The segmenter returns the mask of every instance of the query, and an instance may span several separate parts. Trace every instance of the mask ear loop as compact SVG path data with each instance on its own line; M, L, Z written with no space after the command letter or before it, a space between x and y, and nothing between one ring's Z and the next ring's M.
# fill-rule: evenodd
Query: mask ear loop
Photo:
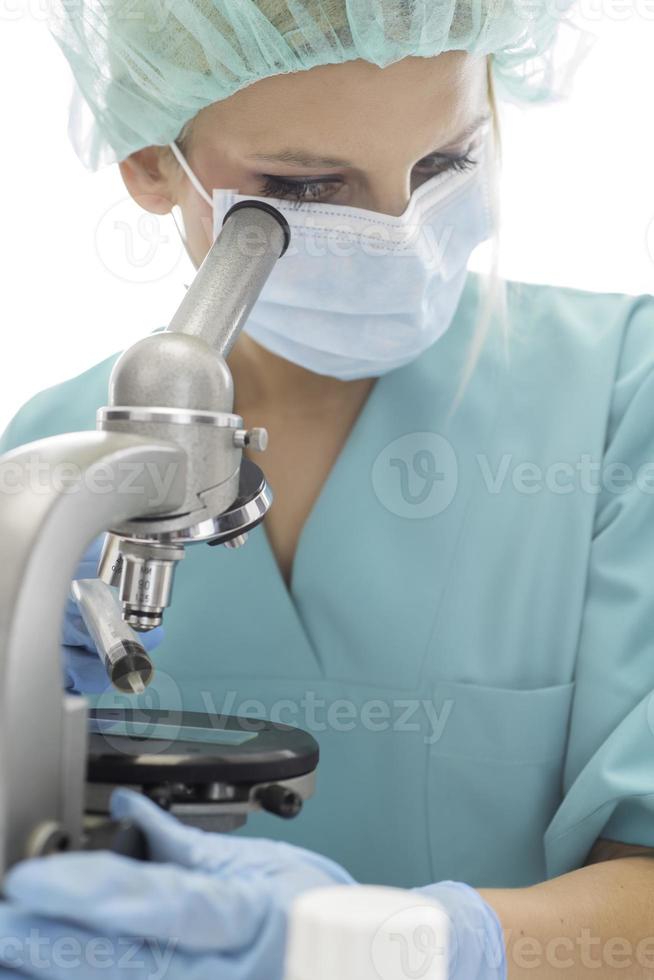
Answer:
M196 190L202 197L213 209L213 201L196 176L190 167L184 156L174 142L167 144L180 165ZM178 205L174 205L171 212L176 227L191 263L195 265L189 250L186 230L184 222L182 208ZM188 291L189 284L184 284Z
M195 268L195 263L188 248L188 244L182 211L179 205L174 205L171 211L172 217L189 260ZM184 283L185 290L188 290L190 284Z
M175 143L172 142L168 144L178 162L197 191L209 205L213 207L213 200L197 178L183 155Z
M175 142L170 142L168 145L176 159L184 171L193 186L200 195L211 207L213 212L215 208L214 200L202 185L197 177L190 167L187 161ZM183 213L180 205L174 205L171 210L172 217L190 260L195 265L188 248L186 230L183 218ZM238 194L238 190L228 190L228 193L234 193ZM184 287L188 290L188 284Z

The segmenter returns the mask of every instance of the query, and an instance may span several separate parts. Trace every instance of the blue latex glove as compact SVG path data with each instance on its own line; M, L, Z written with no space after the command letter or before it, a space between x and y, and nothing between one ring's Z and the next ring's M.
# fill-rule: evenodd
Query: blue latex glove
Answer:
M65 610L62 634L62 648L64 672L64 688L71 693L89 694L101 693L112 685L78 609L77 604L69 593ZM84 554L75 572L74 579L93 578L97 577L97 567L105 537L104 533L93 540ZM139 640L149 653L165 638L162 626L148 632L139 634Z
M4 890L8 903L0 904L0 968L50 980L84 980L101 975L109 980L128 977L144 980L281 980L285 947L287 911L293 899L307 889L355 882L343 868L320 855L280 842L209 833L185 826L140 795L120 789L112 797L112 816L136 822L147 835L153 862L143 863L107 852L77 853L22 862L5 877ZM95 954L103 941L104 956ZM68 949L67 957L56 952Z
M448 980L506 980L507 973L506 954L502 928L497 915L476 890L464 883L451 881L444 881L414 890L433 898L440 903L448 915L451 927L449 948Z
M101 971L109 979L124 977L126 962L135 980L205 980L282 980L287 912L294 898L308 889L334 884L354 884L352 877L338 865L314 853L279 842L208 833L186 827L139 795L120 789L112 798L112 814L118 819L128 819L139 825L147 836L153 862L144 864L106 852L64 855L28 861L14 868L5 879L5 893L11 904L0 904L0 971L15 968L26 976L85 980ZM436 898L448 914L452 927L448 980L505 980L506 964L502 934L496 915L473 888L457 882L442 882L415 891Z

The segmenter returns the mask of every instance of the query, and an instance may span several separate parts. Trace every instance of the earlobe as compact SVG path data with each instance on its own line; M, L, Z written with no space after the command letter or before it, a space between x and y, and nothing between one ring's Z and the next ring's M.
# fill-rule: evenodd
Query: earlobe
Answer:
M135 152L118 164L126 188L137 204L149 212L157 214L168 214L177 202L171 186L170 176L162 161L162 147L149 146Z

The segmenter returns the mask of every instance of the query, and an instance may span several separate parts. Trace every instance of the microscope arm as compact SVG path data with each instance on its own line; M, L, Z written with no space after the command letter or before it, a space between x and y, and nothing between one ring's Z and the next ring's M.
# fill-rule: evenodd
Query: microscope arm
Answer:
M0 874L17 861L59 841L79 846L83 810L86 745L86 703L81 697L62 697L62 671L60 640L65 604L75 569L86 546L101 532L133 518L174 512L185 496L187 461L185 452L174 444L130 434L98 431L66 434L28 444L0 458L0 708Z
M167 331L141 338L118 358L110 379L108 404L97 412L97 432L72 433L28 444L0 458L0 862L0 875L23 858L91 845L84 811L106 823L108 797L114 785L132 785L155 795L165 783L165 801L182 820L239 825L250 810L262 808L290 818L312 792L319 747L302 731L275 725L244 741L239 718L227 719L224 732L239 736L233 745L215 745L215 718L181 711L170 721L174 728L211 733L196 751L159 756L153 770L141 742L124 732L119 751L102 738L102 711L95 710L91 719L101 727L88 734L86 699L62 694L61 636L64 607L79 560L92 539L104 531L117 547L106 552L98 573L109 585L120 567L119 595L123 620L138 631L157 627L172 595L173 572L187 544L242 546L249 530L262 520L273 498L262 471L243 453L244 448L265 450L266 430L243 428L243 419L235 413L233 381L226 359L274 266L289 246L290 232L284 217L265 201L243 201L232 208Z

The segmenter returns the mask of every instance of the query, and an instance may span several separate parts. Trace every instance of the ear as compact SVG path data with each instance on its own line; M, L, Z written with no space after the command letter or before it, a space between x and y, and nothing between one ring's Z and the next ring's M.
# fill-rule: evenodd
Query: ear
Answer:
M152 213L159 214L168 214L177 202L175 185L167 157L171 156L169 148L161 146L149 146L135 152L119 163L120 171L127 190L139 206Z

